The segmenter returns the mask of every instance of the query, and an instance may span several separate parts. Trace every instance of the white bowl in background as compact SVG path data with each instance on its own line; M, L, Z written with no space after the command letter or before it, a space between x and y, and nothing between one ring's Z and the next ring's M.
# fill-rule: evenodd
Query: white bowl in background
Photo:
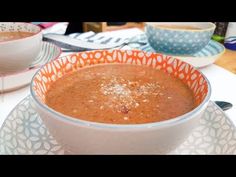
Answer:
M7 75L1 76L0 74L0 93L2 93L16 90L29 84L30 84L32 78L38 69L48 62L54 60L59 57L61 53L61 49L57 46L51 43L46 42L42 42L41 50L39 54L30 65L27 69L19 72L13 73Z
M36 25L30 23L16 22L0 22L0 34L1 36L1 32L16 32L20 31L25 32L30 32L34 33L33 35L26 37L18 39L5 41L1 41L0 44L0 74L2 75L20 71L24 70L29 67L29 66L38 55L41 49L42 35L42 31L40 27Z

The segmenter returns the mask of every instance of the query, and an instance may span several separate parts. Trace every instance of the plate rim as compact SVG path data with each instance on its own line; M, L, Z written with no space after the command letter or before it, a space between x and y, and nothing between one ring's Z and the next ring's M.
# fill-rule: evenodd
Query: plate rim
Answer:
M35 72L41 67L47 62L39 64L41 63L39 63L37 64L32 67L28 67L28 68L22 71L17 72L8 74L6 75L0 75L0 80L2 79L4 80L11 79L15 80L21 78L25 78L27 74L31 74ZM14 85L14 84L4 88L4 87L0 89L0 93L4 93L11 92L18 89L22 88L29 84L29 82L24 82L20 84L19 83ZM62 51L60 47L52 43L48 42L42 41L42 46L45 45L48 45L47 49L54 48L58 53L59 54L54 57L51 57L50 60L54 60L58 58L59 58L62 53ZM43 47L41 48L40 54L43 50L42 49Z
M200 56L186 55L187 56L181 55L175 55L163 53L162 54L170 56L176 58L186 58L184 59L192 58L190 59L198 58L202 58L200 59L206 58L210 58L215 57L219 55L219 56L224 54L226 50L225 46L222 44L218 42L211 39L210 41L211 41L218 45L222 47L223 50L222 51L217 53L218 54L207 56ZM157 51L150 46L150 44L148 44L151 49L156 53L161 53ZM204 46L203 50L205 48ZM142 50L141 48L140 50Z
M196 68L203 68L211 65L215 63L226 51L226 49L224 45L218 42L211 39L210 41L211 41L222 48L222 51L219 52L213 55L207 56L199 56L187 55L189 56L174 55L162 53L163 54L174 58L179 59L195 67ZM148 43L148 47L152 50L151 52L158 53L160 53L154 49ZM149 52L149 51L144 50L140 48L138 49L141 50L145 52ZM198 61L201 63L194 63ZM136 47L130 47L133 49Z
M195 56L191 55L187 56L172 55L170 56L176 57L180 57L184 58L182 57L191 58L208 58L213 57L219 55L221 55L225 53L226 49L224 45L218 42L211 39L207 45L211 42L210 41L218 45L219 46L221 46L223 50L222 51L217 53L218 54L207 56ZM208 46L205 46L202 50L206 47ZM199 53L201 51L200 49Z
M12 73L6 75L2 74L1 73L0 78L4 77L8 77L12 76L17 75L28 72L29 71L40 68L42 65L38 65L40 64L36 65L33 67L29 67L21 71ZM50 42L42 41L43 44L47 43L48 44L53 46L58 49L59 53L53 60L54 60L60 56L62 52L61 48L58 46ZM41 49L40 53L42 51Z

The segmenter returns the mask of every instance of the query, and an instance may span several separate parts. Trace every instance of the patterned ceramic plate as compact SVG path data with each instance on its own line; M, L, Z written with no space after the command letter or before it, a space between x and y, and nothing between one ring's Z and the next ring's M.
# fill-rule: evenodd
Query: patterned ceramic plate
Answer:
M4 123L0 131L0 154L64 154L64 150L54 139L50 134L38 115L34 110L30 102L30 96L28 96L17 105L12 111L7 118ZM199 122L199 126L194 129L191 135L187 138L185 142L181 145L174 151L169 154L236 154L236 130L233 124L220 108L216 106L213 102L210 102L204 114Z
M31 80L36 71L43 65L49 61L52 60L56 59L61 53L61 49L55 45L47 42L42 42L42 45L41 50L38 56L29 67L29 68L21 72L16 73L0 77L0 93L1 91L4 92L11 91L22 87L30 83Z
M211 40L205 48L204 48L200 51L192 55L186 56L173 56L192 65L199 68L200 67L204 67L214 63L225 51L225 47L221 44L213 40ZM136 44L128 45L132 48L134 48L149 52L156 52L150 45L150 44L146 43L148 44L144 45L141 46L137 44L135 45ZM135 41L140 41L140 40L148 42L147 41L147 39L145 35L143 34L141 35L139 35L135 38L132 39Z
M198 68L207 66L213 64L225 51L225 47L221 44L215 41L211 40L208 44L207 46L197 53L191 56L174 56L177 58L181 59L181 60L193 65L193 66L198 67Z

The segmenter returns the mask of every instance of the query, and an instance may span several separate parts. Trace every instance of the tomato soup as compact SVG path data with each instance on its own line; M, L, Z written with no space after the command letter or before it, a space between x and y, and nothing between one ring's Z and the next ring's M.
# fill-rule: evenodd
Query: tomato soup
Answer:
M98 65L90 66L71 73L64 76L54 82L46 93L46 104L53 109L61 113L72 117L76 119L80 119L95 122L118 124L137 124L157 122L167 120L184 114L190 111L196 107L194 100L193 92L179 79L174 77L171 75L160 70L145 66L125 64L100 64Z
M35 34L35 33L28 32L24 32L18 31L20 32L0 32L0 42L14 40L23 38L31 36Z

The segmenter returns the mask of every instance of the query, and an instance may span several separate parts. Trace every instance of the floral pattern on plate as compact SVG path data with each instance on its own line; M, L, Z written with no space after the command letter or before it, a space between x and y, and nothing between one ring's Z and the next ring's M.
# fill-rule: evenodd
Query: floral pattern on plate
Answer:
M0 153L3 154L63 154L64 152L62 148L50 134L40 118L36 112L34 111L33 106L30 102L30 97L29 97L20 102L7 118L4 123L0 133Z
M174 154L236 154L236 130L234 125L227 116L226 117L222 110L212 102L210 102L203 116L199 122L199 126L194 129L194 130L184 143L178 147L179 148L172 152Z
M30 101L30 96L28 96L18 104L15 108L9 115L5 121L0 131L0 154L65 154L63 149L50 134L37 113L34 111L33 106ZM180 145L177 149L169 154L236 154L236 130L234 125L219 107L218 107L212 102L210 102L204 114L200 120L198 127L196 127L186 141Z

